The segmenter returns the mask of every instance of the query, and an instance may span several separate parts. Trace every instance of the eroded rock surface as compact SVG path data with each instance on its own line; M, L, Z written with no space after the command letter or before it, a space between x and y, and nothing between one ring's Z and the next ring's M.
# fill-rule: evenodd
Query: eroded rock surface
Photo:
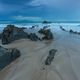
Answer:
M25 28L19 28L13 25L7 25L7 27L5 27L1 36L2 42L2 44L7 44L12 43L10 42L20 39L24 39L22 38L27 39L29 39L33 41L36 41L41 40L39 41L46 40L52 40L53 39L53 35L50 29L46 29L47 27L48 26L44 26L43 29L38 30L38 31L34 29L36 26L32 26L32 28L31 29ZM41 37L42 36L44 37Z
M17 40L23 38L27 38L28 36L28 34L23 31L23 28L19 28L14 26L15 25L6 25L8 26L4 28L2 35L2 44L6 44L10 43L15 40Z
M49 52L49 54L46 59L45 61L45 65L50 65L54 58L55 54L57 51L56 49L51 49Z
M19 57L20 57L20 51L14 48L9 48L11 49L4 48L0 46L0 70L1 70L8 65L13 61Z
M53 39L53 35L51 31L49 30L51 29L41 29L40 28L39 33L44 35L45 36L41 39L45 40L49 40Z
M2 34L0 32L0 40L2 38Z
M33 41L35 41L42 40L34 33L30 33L28 36L29 39Z

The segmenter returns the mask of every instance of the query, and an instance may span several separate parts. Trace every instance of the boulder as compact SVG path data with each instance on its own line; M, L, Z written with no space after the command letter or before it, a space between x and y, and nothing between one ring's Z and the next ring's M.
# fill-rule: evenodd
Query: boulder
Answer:
M2 34L0 32L0 40L2 38Z
M66 31L61 25L60 28L62 31Z
M80 32L77 33L80 35Z
M4 48L0 46L0 70L1 70L8 65L13 61L19 57L20 57L20 51L14 48L9 48L11 49Z
M70 29L69 33L70 31L70 33L74 33L72 29Z
M28 34L24 32L24 28L20 28L16 27L13 25L6 25L8 26L4 28L2 35L2 44L6 44L10 43L15 40L17 40L23 38L27 38L28 36Z
M51 26L49 25L45 26L44 25L43 29L46 29Z
M53 35L51 31L49 30L51 29L41 29L40 28L39 33L44 35L45 36L41 39L45 40L49 40L53 39Z
M34 26L33 26L29 29L34 29L36 27Z
M35 41L40 40L40 38L34 33L30 33L28 36L28 37L30 40Z
M69 32L75 34L80 34L80 32L75 31L74 32L71 28Z
M40 34L44 34L45 29L41 29L38 31Z
M50 65L54 58L55 54L57 51L56 49L51 49L49 52L49 54L46 59L45 61L45 65Z
M74 34L78 34L78 32L76 31L73 32Z

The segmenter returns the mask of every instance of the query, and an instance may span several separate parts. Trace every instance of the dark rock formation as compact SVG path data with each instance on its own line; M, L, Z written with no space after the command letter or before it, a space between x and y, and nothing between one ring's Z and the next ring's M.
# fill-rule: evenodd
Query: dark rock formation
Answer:
M2 34L0 32L0 40L2 38Z
M41 39L45 40L49 40L53 39L53 35L51 31L49 30L51 29L41 29L40 28L39 33L44 35L45 36Z
M80 32L74 31L71 29L68 31L61 26L60 25L60 29L67 32L74 34L80 35Z
M74 34L78 34L78 32L76 31L73 32Z
M77 33L80 35L80 32Z
M5 27L1 35L2 43L3 44L8 44L15 40L22 39L23 38L27 38L33 41L42 40L49 40L53 39L53 35L51 31L49 30L51 29L46 29L46 25L43 29L39 30L39 33L44 35L45 36L40 39L37 34L36 36L36 33L31 33L33 32L28 33L27 31L25 32L24 30L28 28L21 27L23 28L19 28L13 25L7 25L7 27ZM32 29L36 27L39 27L37 26L32 26Z
M60 29L67 32L80 35L80 32L74 31L71 29L68 31L61 26L60 25Z
M61 26L60 25L60 29L64 31L67 31Z
M16 59L20 56L20 51L14 48L13 49L11 48L12 49L7 49L0 46L0 70L1 70L8 65L13 61Z
M49 25L45 26L44 25L43 29L46 29L51 26Z
M56 49L53 49L49 51L49 55L47 57L45 61L45 65L50 65L54 58L55 54L57 51Z
M30 33L28 36L29 39L33 41L42 40L34 33Z
M42 22L43 24L52 23L50 21L46 21L46 20Z
M75 31L74 32L71 28L69 32L75 34L80 34L80 32Z
M33 29L40 26L36 25L35 25L31 27L28 29Z
M20 28L16 27L13 25L7 25L6 29L5 27L2 34L2 44L6 44L10 43L15 40L17 40L23 38L27 38L28 36L29 35L22 30L25 28Z
M74 33L72 29L70 29L69 33L70 31L70 33Z

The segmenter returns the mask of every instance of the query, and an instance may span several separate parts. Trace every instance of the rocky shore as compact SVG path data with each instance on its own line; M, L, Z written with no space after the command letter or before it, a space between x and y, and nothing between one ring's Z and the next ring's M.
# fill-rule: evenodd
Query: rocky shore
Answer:
M60 29L63 31L68 32L74 34L80 35L80 32L74 31L71 29L69 31L65 29L61 26L60 25Z
M48 29L45 25L45 27L40 24L39 26L30 27L33 25L29 25L31 26L27 28L28 29L23 28L23 31L28 34L33 33L35 33L41 40L34 41L28 38L21 38L17 40L12 41L9 43L5 45L3 45L1 40L0 39L0 44L2 47L0 49L4 49L5 50L0 50L0 54L3 55L3 54L8 55L3 59L2 57L1 60L4 60L5 63L7 63L7 61L12 61L8 64L3 67L5 68L1 68L0 75L0 80L33 80L66 80L80 80L80 75L79 77L80 71L80 40L80 36L78 34L74 34L69 32L71 28L74 31L80 32L80 27L74 27L75 25L74 26L69 24L69 26L66 26L62 25L63 27L64 28L62 31L59 24L58 26L53 24L50 25L51 27L48 26ZM13 53L10 53L11 50L7 53L6 51L8 51L5 49L12 49L16 48L20 53L20 57L15 58L13 58L17 60L13 60L13 62L12 59L10 55ZM42 39L46 34L47 36L46 30L49 30L49 28L51 32L53 36L52 38L48 37L50 34L48 34L47 39ZM6 60L4 59L6 58L10 58L10 60ZM17 52L14 57L19 53ZM63 30L66 29L64 30L68 30L66 32L64 31ZM39 27L40 25L40 29ZM44 31L45 29L45 33Z
M45 40L49 40L53 39L53 35L51 31L49 30L51 29L47 29L43 27L43 29L41 29L37 32L38 34L42 34L45 36L41 38L37 35L36 34L36 33L32 33L33 29L34 27L35 29L35 26L31 26L33 27L28 30L32 31L29 33L26 31L27 32L23 31L28 28L19 28L14 25L6 25L8 26L4 28L3 32L0 36L0 37L2 40L2 44L8 44L16 40L23 39L24 38L25 39L29 39L33 41L41 40L39 41Z
M48 26L45 27L45 26L39 30L38 31L37 33L42 35L45 35L41 38L37 35L36 34L36 33L32 33L33 29L35 29L35 26L33 26L30 28L29 29L27 28L22 27L22 28L17 27L14 25L8 25L2 30L4 31L0 34L0 38L1 40L3 45L5 45L6 43L6 45L11 43L16 40L23 39L28 39L32 41L39 41L37 40L41 41L46 40L50 40L54 39L53 36L53 35L50 29L47 29ZM0 71L2 69L13 61L20 56L20 51L15 48L11 48L13 49L9 48L11 49L4 48L0 46ZM29 31L30 29L30 33ZM25 31L26 30L28 31Z
M12 62L19 57L20 57L20 51L18 49L14 48L8 48L10 49L6 48L3 48L1 45L0 47L0 70L1 70Z

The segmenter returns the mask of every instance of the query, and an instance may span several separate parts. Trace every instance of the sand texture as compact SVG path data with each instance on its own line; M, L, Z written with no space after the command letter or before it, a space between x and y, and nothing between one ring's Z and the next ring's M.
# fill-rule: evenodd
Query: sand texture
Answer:
M80 80L80 35L71 34L67 32L61 31L59 27L52 27L52 29L54 36L55 39L52 41L40 41L42 42L38 41L36 42L25 39L17 40L10 44L6 45L2 45L0 41L0 43L3 47L10 48L14 48L14 47L20 50L21 52L21 57L16 60L13 62L11 64L1 71L0 72L0 80ZM52 49L56 49L58 50L53 61L50 66L46 66L45 67L44 62L46 58L49 53L49 49L50 50Z

